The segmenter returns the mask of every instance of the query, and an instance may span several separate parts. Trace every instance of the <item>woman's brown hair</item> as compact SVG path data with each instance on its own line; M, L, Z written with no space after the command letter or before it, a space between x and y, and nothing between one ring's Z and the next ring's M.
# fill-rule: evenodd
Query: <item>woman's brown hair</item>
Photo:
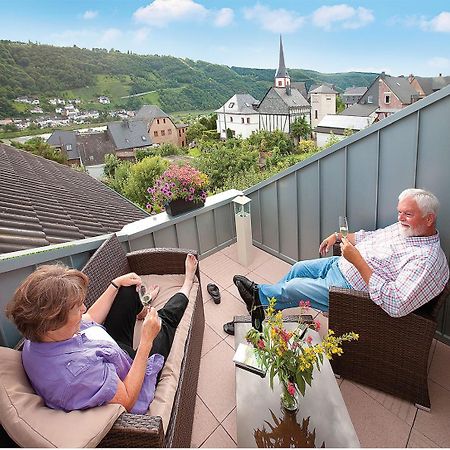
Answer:
M67 322L69 311L77 304L81 304L86 297L88 281L88 277L78 270L69 268L61 264L41 266L26 278L16 291L11 301L6 308L6 314L15 324L24 337L33 341L41 341L43 336L49 331L58 329Z

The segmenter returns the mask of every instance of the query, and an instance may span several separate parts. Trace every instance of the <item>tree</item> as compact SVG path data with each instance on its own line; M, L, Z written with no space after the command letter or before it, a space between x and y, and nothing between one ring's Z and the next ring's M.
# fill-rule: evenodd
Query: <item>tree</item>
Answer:
M105 165L104 168L104 173L106 177L110 178L114 177L116 169L121 163L120 159L114 154L106 154L104 158Z
M302 139L306 139L310 138L311 134L311 127L304 116L303 116L296 119L291 125L290 133L294 140L296 144Z
M345 104L339 94L336 98L336 114L340 114L345 108Z
M186 133L186 139L188 143L190 143L195 141L196 143L202 136L204 131L208 130L207 129L203 124L198 121L188 127Z
M46 159L52 160L61 164L67 165L68 161L66 153L60 151L60 150L53 147L47 143L41 137L37 137L31 139L25 143L22 144L17 142L12 141L11 144L15 147L29 152L35 155L43 157Z
M335 133L331 132L330 135L325 144L322 148L324 149L330 147L335 144L341 141L341 139L335 135L333 134Z

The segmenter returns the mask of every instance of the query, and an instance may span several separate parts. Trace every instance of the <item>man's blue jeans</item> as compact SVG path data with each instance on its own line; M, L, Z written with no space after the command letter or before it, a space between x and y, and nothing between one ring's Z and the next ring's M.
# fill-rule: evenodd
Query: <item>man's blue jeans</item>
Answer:
M352 288L342 274L338 266L339 255L334 257L317 259L312 260L300 261L293 265L290 271L277 283L273 285L265 284L259 284L259 295L262 305L268 306L268 298L275 297L277 301L276 305L276 309L280 310L299 306L299 302L309 300L313 308L323 311L328 311L329 296L329 287L333 286L347 288Z

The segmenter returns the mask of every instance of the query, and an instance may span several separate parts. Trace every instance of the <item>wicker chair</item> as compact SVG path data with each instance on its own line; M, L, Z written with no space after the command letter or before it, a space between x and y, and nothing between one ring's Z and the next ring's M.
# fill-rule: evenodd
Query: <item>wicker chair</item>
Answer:
M190 329L187 339L184 358L181 368L178 387L167 432L164 437L162 422L160 416L138 415L125 413L120 416L106 436L100 443L98 447L190 447L201 352L204 328L204 313L201 286L198 291ZM176 249L151 249L141 250L126 254L116 236L112 235L94 254L82 271L88 275L90 280L86 304L89 307L107 287L111 279L131 271L144 275L185 274L185 260L188 250ZM198 268L197 276L200 283L200 273Z
M335 374L410 401L418 407L429 411L431 407L427 383L429 351L436 331L439 312L450 292L450 283L448 283L442 293L417 310L403 317L393 318L371 301L367 293L348 289L331 287L329 297L329 326L337 335L350 331L358 333L360 337L358 342L343 345L344 353L341 357L332 360L332 366ZM335 249L334 254L339 253Z

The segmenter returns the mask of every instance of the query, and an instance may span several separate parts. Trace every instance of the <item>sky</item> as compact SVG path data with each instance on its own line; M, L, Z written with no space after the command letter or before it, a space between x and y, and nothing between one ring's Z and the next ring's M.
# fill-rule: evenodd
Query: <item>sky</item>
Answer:
M32 0L0 0L0 39L65 46L96 47L146 54L169 55L231 66L275 69L278 64L279 35L282 35L287 69L309 69L328 73L354 71L384 72L394 76L411 74L422 76L450 75L450 0L350 0L344 1L292 0Z

